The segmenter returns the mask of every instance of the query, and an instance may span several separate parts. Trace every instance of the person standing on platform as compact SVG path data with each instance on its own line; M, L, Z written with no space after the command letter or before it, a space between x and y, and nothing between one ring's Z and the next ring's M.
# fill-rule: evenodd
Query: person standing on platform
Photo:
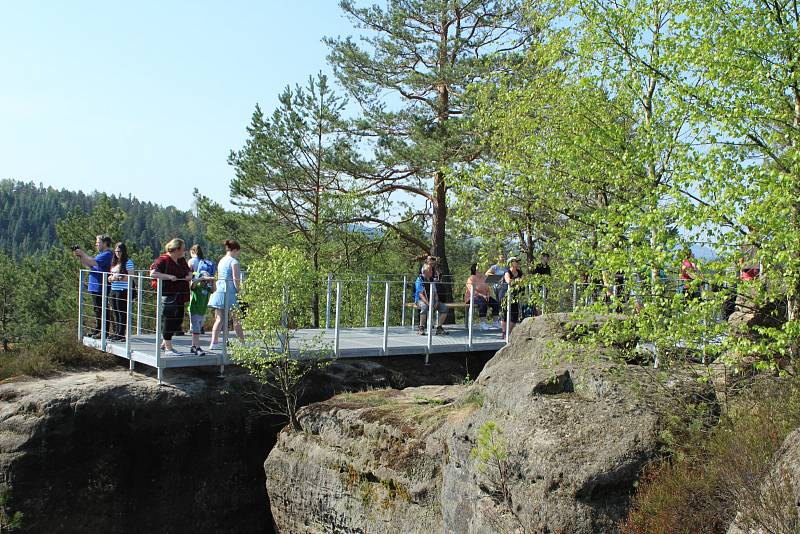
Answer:
M503 338L506 339L507 317L510 321L508 328L508 335L520 321L520 311L519 296L521 287L518 282L523 277L523 272L519 266L519 258L513 257L508 259L509 268L504 277L504 281L507 288L507 296L501 302L503 309L501 317L501 326Z
M534 268L533 274L551 276L551 267L549 263L550 255L546 252L541 254L541 262L537 263Z
M129 277L134 275L135 266L133 260L128 257L127 247L124 243L120 242L115 245L113 253L114 254L110 271L109 280L111 284L111 307L113 311L113 317L114 333L111 337L112 340L119 341L126 338L127 326L127 304L129 285Z
M426 333L427 318L429 306L433 306L434 311L439 311L439 321L435 333L437 335L446 335L449 333L442 327L446 319L448 310L446 305L440 301L437 294L435 301L431 301L431 296L436 288L436 284L434 280L434 272L432 263L426 263L423 267L422 273L418 277L415 284L415 302L419 310L420 318L419 323L418 334L423 335Z
M237 303L237 296L241 289L241 271L238 257L240 253L240 244L234 240L226 240L224 244L227 254L218 262L216 289L208 302L208 306L215 309L215 322L213 326L211 342L207 350L212 351L216 349L223 328L230 328L224 322L224 318L227 292L227 299L228 319L233 322L235 331L240 341L244 342L244 335L241 324L236 316L232 313L232 309Z
M100 339L103 326L102 321L102 291L103 285L107 284L106 275L110 270L113 257L111 250L111 238L105 235L97 235L95 244L98 254L94 257L89 256L77 246L73 247L73 252L80 262L91 271L88 276L88 291L92 297L92 301L96 320L96 328L88 335L95 339ZM106 323L107 336L109 331L108 327L111 323L111 315L107 310Z
M192 344L190 352L199 356L206 355L200 344L200 336L203 330L203 325L205 321L209 300L211 293L211 284L214 278L205 270L194 270L193 274L189 307L190 323L192 339ZM205 267L196 261L195 265Z
M492 285L498 302L502 303L504 299L507 290L507 286L504 280L504 276L508 269L507 263L505 259L505 255L501 252L498 256L496 263L490 266L484 274L488 277L493 275L501 277L500 281ZM496 327L500 326L498 323Z
M185 258L185 244L182 239L174 238L165 245L165 253L158 257L151 266L151 277L162 280L162 332L163 340L162 347L170 357L182 354L173 347L172 338L175 333L181 330L184 316L184 305L189 300L191 271Z

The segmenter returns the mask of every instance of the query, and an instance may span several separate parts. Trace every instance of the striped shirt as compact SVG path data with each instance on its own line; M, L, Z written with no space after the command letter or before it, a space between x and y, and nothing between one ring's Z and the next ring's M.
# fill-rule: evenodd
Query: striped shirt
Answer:
M124 280L112 281L111 286L111 291L124 291L128 289L128 282L127 277ZM128 259L126 264L127 274L133 276L134 274L134 264L132 260ZM111 274L118 274L120 269L120 265L118 264L111 268Z

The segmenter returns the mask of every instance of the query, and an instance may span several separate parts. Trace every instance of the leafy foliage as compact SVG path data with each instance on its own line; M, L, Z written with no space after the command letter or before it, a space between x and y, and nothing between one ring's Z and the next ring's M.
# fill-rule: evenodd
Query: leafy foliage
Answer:
M232 201L250 215L266 213L285 231L277 236L275 241L302 247L311 260L311 274L318 285L323 264L330 264L329 257L341 247L341 235L347 231L358 205L347 193L342 166L355 164L359 160L341 115L347 101L336 95L323 74L310 78L305 86L287 87L279 97L280 105L268 119L257 105L248 132L249 136L243 149L231 153L229 160L236 170L236 176L231 185ZM319 327L319 287L315 285L311 300L314 327Z
M280 246L273 246L266 258L252 262L249 266L247 279L241 297L247 311L242 321L249 339L244 343L234 345L232 357L233 361L244 367L266 387L261 398L264 406L270 413L285 416L294 430L302 430L296 414L297 406L307 379L311 373L328 365L332 351L317 338L306 340L296 339L296 330L311 325L311 311L307 304L314 288L313 281L308 275L310 262L301 251Z
M361 6L350 0L342 0L339 6L363 35L359 41L351 37L325 39L331 50L329 57L337 77L349 95L363 110L355 125L372 157L369 165L356 172L355 194L382 198L382 212L363 218L364 222L379 223L415 246L421 253L439 256L441 272L446 278L450 273L446 245L449 178L447 169L467 165L479 156L480 150L466 120L469 110L463 98L466 87L475 80L490 74L505 56L514 54L528 43L530 31L520 18L520 1L475 1L390 0L384 5ZM394 220L398 213L403 213L402 222L415 222L430 230L430 243L404 231ZM411 196L416 202L408 202L398 210L392 202L399 195ZM445 300L449 300L449 289L443 287Z

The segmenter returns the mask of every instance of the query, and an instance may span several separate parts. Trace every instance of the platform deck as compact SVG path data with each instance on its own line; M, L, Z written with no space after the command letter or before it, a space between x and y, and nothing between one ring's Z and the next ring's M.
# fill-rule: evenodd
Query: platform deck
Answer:
M450 335L433 336L430 350L427 349L427 336L419 335L409 327L389 327L388 332L388 346L386 352L383 351L383 328L379 327L341 329L339 341L339 358L390 357L394 355L421 355L442 353L496 351L505 345L499 329L481 330L476 327L473 333L472 347L468 343L468 333L465 328L456 326L445 327ZM187 335L173 337L173 346L182 354L178 356L161 355L161 368L172 368L221 365L231 363L229 356L222 361L222 352L218 349L201 357L190 354L191 336ZM133 335L130 339L130 352L132 360L156 368L156 348L155 335L149 335ZM299 342L319 336L323 344L332 348L334 344L334 330L316 329L298 330L296 340ZM106 352L128 359L125 341L106 341ZM101 350L101 341L84 336L83 344ZM210 334L201 335L201 346L207 347L210 340Z

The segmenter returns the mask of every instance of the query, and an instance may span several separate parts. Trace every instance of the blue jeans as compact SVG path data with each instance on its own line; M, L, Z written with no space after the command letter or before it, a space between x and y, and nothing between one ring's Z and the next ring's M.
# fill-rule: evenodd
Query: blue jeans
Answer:
M479 318L485 318L487 315L488 308L491 308L493 317L497 318L499 314L500 308L499 302L493 298L489 296L488 300L481 296L476 295L474 303L478 306L479 314Z

